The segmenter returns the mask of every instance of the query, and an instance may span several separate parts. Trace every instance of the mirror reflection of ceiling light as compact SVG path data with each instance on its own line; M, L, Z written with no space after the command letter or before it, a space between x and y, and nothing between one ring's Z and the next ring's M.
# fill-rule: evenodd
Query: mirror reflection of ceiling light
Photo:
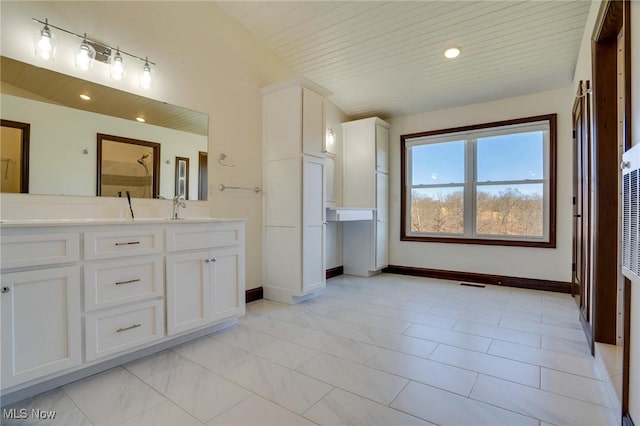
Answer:
M91 97L89 95L85 94L79 94L80 98L87 101L91 100Z
M447 58L452 59L458 57L461 52L460 48L456 47L452 47L445 50L444 55Z
M139 116L135 118L137 119L136 120L139 122L144 123L146 121L143 117Z

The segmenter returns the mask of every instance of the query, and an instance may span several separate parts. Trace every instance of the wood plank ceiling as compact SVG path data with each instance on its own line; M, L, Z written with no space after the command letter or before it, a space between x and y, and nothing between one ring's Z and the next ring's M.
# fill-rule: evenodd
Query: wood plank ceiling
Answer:
M353 118L374 115L388 117L440 109L515 96L557 88L571 83L586 20L590 6L590 1L557 1L218 1L218 5L264 44L271 49L298 73L333 92L332 101ZM459 46L463 52L457 59L447 60L442 53L450 46Z

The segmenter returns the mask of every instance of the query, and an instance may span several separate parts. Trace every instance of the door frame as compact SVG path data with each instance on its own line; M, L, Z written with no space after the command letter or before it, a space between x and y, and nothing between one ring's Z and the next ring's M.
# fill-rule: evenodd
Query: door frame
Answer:
M593 184L595 189L594 194L594 272L593 291L594 309L593 328L595 341L616 344L617 286L611 286L611 282L617 283L619 268L617 261L618 243L618 215L597 214L606 211L607 205L619 205L618 194L618 169L620 157L618 150L618 96L624 96L622 119L623 148L626 152L631 146L631 56L630 33L630 0L604 0L600 7L592 35L593 111L593 127L592 144L594 156ZM628 410L629 388L629 361L630 293L631 288L629 281L625 279L623 303L623 322L624 332L622 402L622 415L624 424L632 424ZM623 93L618 93L617 78L617 59L618 39L621 34L624 38L622 71L624 79Z

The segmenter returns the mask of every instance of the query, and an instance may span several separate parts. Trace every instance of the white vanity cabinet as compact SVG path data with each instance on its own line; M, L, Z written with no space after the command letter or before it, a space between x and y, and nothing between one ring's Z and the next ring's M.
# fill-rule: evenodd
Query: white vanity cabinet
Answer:
M389 124L378 118L375 117L343 123L344 165L344 179L343 204L345 208L360 208L373 209L373 220L349 222L343 226L343 261L345 274L369 276L388 266L388 217L389 187L388 166Z
M232 316L244 315L245 310L244 291L244 228L236 224L217 224L217 226L187 225L178 225L167 231L166 281L167 325L167 334L172 335L198 328Z
M79 234L75 232L45 232L30 230L32 232L3 232L1 241L2 269L0 288L1 307L2 389L80 365L82 361L81 316L79 250Z
M53 381L56 386L115 365L118 359L125 362L212 331L245 313L245 291L244 222L240 220L204 219L182 221L156 220L125 221L121 220L71 220L48 223L41 221L9 223L5 220L1 226L1 306L2 394L10 397L40 386L42 382Z
M99 226L83 232L84 252L84 297L85 355L86 361L91 361L160 340L164 337L164 280L162 256L163 248L163 227L158 225L129 225L120 227L108 226Z
M325 145L324 100L329 92L302 78L263 88L263 256L264 298L287 303L293 303L310 294L325 287L325 229L326 225L325 208Z

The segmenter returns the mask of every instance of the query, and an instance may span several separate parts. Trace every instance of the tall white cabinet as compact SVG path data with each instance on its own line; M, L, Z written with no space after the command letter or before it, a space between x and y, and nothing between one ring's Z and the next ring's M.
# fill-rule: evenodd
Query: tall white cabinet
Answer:
M354 221L346 223L343 228L343 261L345 274L365 276L373 275L388 265L388 214L389 192L388 162L389 124L376 117L343 123L344 164L343 179L343 204L345 208L373 209L373 221Z
M329 93L322 88L304 79L296 79L261 89L263 100L263 257L264 298L287 303L293 303L325 287L325 229L326 225L325 208L325 131L324 102Z

